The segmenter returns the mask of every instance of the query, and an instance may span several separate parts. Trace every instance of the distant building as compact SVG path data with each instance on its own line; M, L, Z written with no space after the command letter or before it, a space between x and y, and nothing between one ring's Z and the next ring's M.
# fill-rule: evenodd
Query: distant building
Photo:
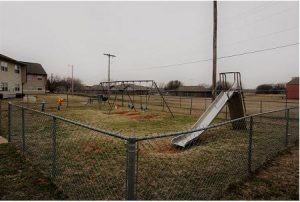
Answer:
M21 62L24 63L26 66L26 83L24 84L23 91L24 94L45 94L46 92L47 74L41 64L28 62Z
M21 97L23 93L23 86L26 81L26 69L25 64L16 60L1 54L0 55L0 99L4 98Z
M0 98L6 98L21 97L25 94L44 94L46 91L47 74L41 64L36 63L22 62L1 54L0 55Z
M212 93L211 90L202 86L181 86L174 90L169 90L167 91L169 95L180 96L190 96L207 97L211 97Z
M299 99L299 77L294 77L293 79L286 84L286 98L289 99Z

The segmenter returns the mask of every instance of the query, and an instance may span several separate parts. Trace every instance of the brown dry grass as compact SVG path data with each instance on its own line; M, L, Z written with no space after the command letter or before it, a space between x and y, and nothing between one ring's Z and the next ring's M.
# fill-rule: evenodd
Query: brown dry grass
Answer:
M272 161L267 164L262 168L257 171L253 177L242 183L232 185L224 194L222 198L224 200L299 200L299 145L294 146Z

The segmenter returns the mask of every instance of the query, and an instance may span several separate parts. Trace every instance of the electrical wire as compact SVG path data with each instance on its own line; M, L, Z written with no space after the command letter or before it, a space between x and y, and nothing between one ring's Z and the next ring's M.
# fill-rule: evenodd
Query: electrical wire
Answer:
M240 43L242 43L247 42L251 40L255 40L267 37L278 34L286 32L293 30L298 30L298 27L291 27L293 28L284 29L279 31L268 33L261 35L247 38L247 39L240 40L232 43L228 43L224 44L226 48L227 47L233 46ZM225 47L223 46L219 48Z
M261 52L269 51L279 49L288 47L292 46L299 45L299 41L298 43L289 44L277 46L274 47L257 50L249 51L241 53L238 53L230 55L218 57L217 60L218 60L235 57L241 56L258 53ZM189 64L200 63L214 60L210 58L211 59L206 59L198 60L187 62L174 64L159 66L144 68L142 69L158 69L172 67L185 65Z

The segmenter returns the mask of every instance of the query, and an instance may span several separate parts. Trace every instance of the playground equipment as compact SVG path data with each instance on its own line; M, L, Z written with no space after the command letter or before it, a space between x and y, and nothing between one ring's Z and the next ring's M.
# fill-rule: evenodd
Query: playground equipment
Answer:
M216 98L210 105L207 109L201 116L191 129L194 130L207 127L214 119L219 113L227 102L230 113L231 120L232 119L240 118L245 116L245 111L246 111L243 92L241 80L241 76L239 72L225 72L219 74L221 87L222 89L218 96ZM205 132L205 130L201 130L193 133L180 135L172 139L172 144L177 146L184 147L189 144L196 140L201 134ZM242 129L246 128L246 124L245 120L232 123L233 129ZM234 76L234 82L228 90L227 81L227 75L230 74Z
M87 103L88 104L93 104L95 100L96 101L99 103L101 102L102 104L102 102L105 103L108 99L109 98L103 95L98 95L96 96L89 96Z
M44 99L41 103L41 111L45 112L43 111L45 111L46 101Z
M128 109L136 111L138 104L140 109L144 111L148 110L148 103L149 105L150 96L154 94L158 94L162 99L164 107L165 105L173 118L174 116L165 99L163 95L154 80L127 80L125 81L121 81L101 82L99 85L101 89L102 95L99 95L107 99L106 100L105 103L107 103L109 107L109 113L114 109L115 104L117 100L118 95L122 95L122 106L124 106L124 96L127 96L129 98L128 105ZM140 101L134 99L138 96ZM145 99L142 98L145 97Z
M57 105L58 103L57 109L60 110L61 110L62 104L64 101L64 99L60 97L57 99Z

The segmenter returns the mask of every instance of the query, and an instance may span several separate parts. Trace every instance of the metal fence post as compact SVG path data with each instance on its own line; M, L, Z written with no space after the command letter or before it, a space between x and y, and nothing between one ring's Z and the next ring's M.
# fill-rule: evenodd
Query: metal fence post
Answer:
M69 105L69 95L68 97L69 93L67 91L67 107L66 105L67 109Z
M27 102L27 107L29 107L29 98L28 94L26 96L27 100L26 104Z
M192 108L192 97L191 95L190 108L190 114L191 116Z
M2 134L2 100L0 100L0 134Z
M228 118L228 105L226 103L226 109L225 107L226 113L226 121Z
M262 100L260 100L260 113L262 113Z
M180 97L180 109L181 107L181 95Z
M23 107L22 108L22 149L23 155L25 152L25 111Z
M11 142L11 136L12 132L11 125L11 117L12 119L11 112L11 104L9 101L8 106L8 142Z
M136 149L137 145L136 142L136 138L129 138L127 142L127 187L127 195L126 193L127 200L136 200L136 193L135 195L136 188L135 190L136 182Z
M54 178L56 174L56 119L57 118L53 117L52 128L52 178Z
M122 107L124 107L124 91L122 91Z
M288 138L289 126L289 113L290 109L286 109L285 117L286 115L285 119L286 117L286 125L285 140L285 146L287 147L289 142Z
M251 174L252 172L252 152L253 136L253 118L251 115L250 120L249 136L248 152L248 173Z

